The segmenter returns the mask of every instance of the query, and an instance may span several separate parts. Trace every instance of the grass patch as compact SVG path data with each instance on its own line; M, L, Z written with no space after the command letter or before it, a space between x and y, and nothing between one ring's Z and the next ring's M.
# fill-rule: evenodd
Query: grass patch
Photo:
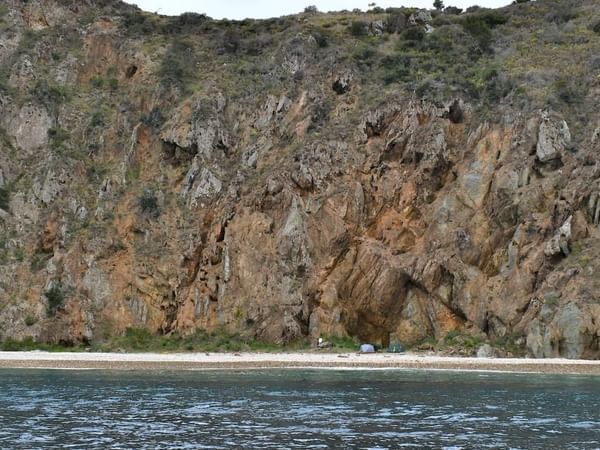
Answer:
M527 352L524 343L526 338L522 335L516 334L512 334L493 340L491 343L492 347L500 349L506 352L511 354L515 357L525 357Z
M90 83L94 88L101 89L106 88L114 92L118 89L118 80L113 77L109 78L105 78L101 76L97 75L90 78Z
M199 329L195 333L188 335L173 334L168 336L155 334L146 329L140 328L128 328L123 336L114 337L104 343L93 346L93 350L104 351L115 351L119 350L143 352L229 352L251 351L274 352L293 349L298 350L309 347L302 341L285 346L278 345L260 340L229 333L223 330L210 333Z
M324 341L332 343L334 349L353 351L358 351L360 346L358 341L351 337L345 337L331 336L325 335L327 336L323 336Z
M17 340L10 338L6 339L0 343L0 350L5 351L31 351L38 350L52 352L74 352L83 351L86 347L80 345L78 346L70 346L62 344L54 344L38 342L33 337L27 337L21 340Z
M483 342L479 337L466 334L460 332L456 330L453 330L448 333L444 339L444 344L451 347L458 347L463 348L469 351L475 351Z
M126 175L126 179L127 183L131 183L137 181L140 177L140 169L138 166L134 166L127 169Z
M197 330L194 334L184 336L177 334L167 336L151 333L148 329L138 328L128 328L122 336L109 337L105 342L97 343L70 345L62 343L57 344L40 342L28 337L22 340L17 340L10 338L0 342L0 351L29 351L38 350L56 352L92 351L105 352L123 351L128 352L264 352L296 351L309 349L308 341L299 341L283 346L235 334L228 333L222 330L209 333L203 330ZM38 320L29 316L25 319L27 325L32 326Z

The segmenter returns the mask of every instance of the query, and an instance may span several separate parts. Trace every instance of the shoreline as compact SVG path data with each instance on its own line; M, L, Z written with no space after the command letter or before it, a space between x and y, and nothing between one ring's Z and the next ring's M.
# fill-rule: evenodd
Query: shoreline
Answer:
M59 353L36 351L30 352L0 352L0 369L63 369L82 370L86 369L107 370L190 370L313 369L365 370L376 369L407 369L494 372L590 375L600 375L600 360L539 359L519 358L490 358L456 357L410 354L393 354L383 353L369 354L347 353L203 353Z

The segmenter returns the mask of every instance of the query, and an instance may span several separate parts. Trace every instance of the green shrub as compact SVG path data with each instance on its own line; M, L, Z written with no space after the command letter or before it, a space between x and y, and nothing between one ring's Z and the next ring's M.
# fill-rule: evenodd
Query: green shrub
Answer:
M422 41L425 37L426 33L421 27L411 27L407 29L402 33L402 38L406 41L413 42L413 43ZM414 45L416 44L411 44Z
M318 129L322 127L329 119L331 112L332 108L330 104L326 102L320 102L315 105L311 118L311 122L308 128L308 131L313 131Z
M391 84L397 82L405 82L411 80L411 72L410 68L411 64L411 58L402 54L396 54L392 55L389 55L382 58L380 65L383 69L383 80L385 84Z
M204 31L208 23L210 23L210 19L204 14L202 14L187 12L177 16L169 17L163 26L161 31L165 34L182 34L200 31Z
M148 216L155 218L160 215L160 211L157 197L154 191L146 188L139 198L139 207L142 213Z
M4 351L31 351L37 349L36 343L31 336L19 341L11 338L4 340L0 347Z
M149 347L150 343L154 340L154 336L146 329L140 328L127 328L124 336L131 349L140 350Z
M7 211L9 210L10 194L9 190L5 187L0 187L0 209Z
M118 80L113 77L106 79L101 76L95 75L90 80L90 84L94 87L98 89L107 88L113 91L118 90Z
M45 106L51 114L57 115L59 107L68 100L68 93L64 87L49 83L44 79L38 81L30 93L31 98L36 102Z
M329 38L330 38L327 32L323 30L314 30L311 34L314 38L319 48L324 48L328 47L329 43Z
M164 56L159 69L159 78L163 86L175 86L184 89L187 83L195 73L195 59L193 47L190 43L182 40L176 40L168 48Z
M569 105L573 105L577 104L581 102L583 97L582 92L582 86L580 80L576 80L576 83L574 83L570 80L563 78L561 78L553 84L553 90L557 99L562 103Z
M353 52L352 57L357 63L369 66L373 65L377 56L377 52L376 48L371 45L367 44L363 44L358 46Z
M9 338L0 343L0 349L3 351L27 351L40 350L52 352L77 351L82 351L83 348L71 345L65 345L64 343L58 344L53 344L38 342L31 337L27 337L21 340L17 340Z
M352 21L348 29L351 35L357 37L361 37L367 35L368 25L366 22L358 20L353 20L355 21Z
M453 331L448 332L444 339L444 343L449 346L453 347L457 347L473 352L480 346L482 342L481 338L467 334L461 332L456 330L451 330Z
M24 319L26 326L28 326L29 327L35 325L33 324L37 323L37 318L33 317L35 316L28 315L27 317L26 315L25 321Z
M158 131L163 124L165 119L159 106L155 106L148 114L142 114L141 119L142 123L156 131Z
M45 268L48 262L52 255L47 253L37 253L32 256L30 263L30 270L32 273L36 273Z
M5 67L0 67L0 92L4 92L6 93L10 91L10 88L8 84L9 77L8 70L5 65Z
M571 9L571 5L567 2L562 2L552 9L553 10L544 17L547 22L554 23L560 25L569 22L577 17L576 13Z
M257 56L263 53L265 49L269 47L272 43L272 39L271 35L267 34L262 34L254 38L243 40L242 47L245 54L253 56Z
M526 354L525 342L526 342L525 336L518 334L512 334L497 338L492 342L492 347L499 348L512 354L512 356L519 357L524 357Z
M450 15L459 15L463 12L462 8L460 8L452 6L449 6L444 9L444 13Z
M508 20L506 16L500 13L494 11L492 12L479 12L467 15L462 22L463 29L472 36L478 44L481 50L485 52L491 51L490 45L492 38L492 29L499 25L505 24Z
M139 166L134 166L127 169L126 176L127 183L130 183L135 181L139 179L140 175L140 171Z
M60 150L63 146L63 145L70 137L69 133L65 130L61 128L50 128L48 131L48 135L50 143L50 148L55 151Z
M125 12L122 17L122 21L121 25L123 30L130 36L136 36L154 33L159 30L157 20L154 15L142 12L143 11L133 11L129 12Z
M513 82L504 74L499 72L494 68L489 68L483 71L482 86L476 86L478 90L478 95L482 100L485 103L491 106L495 105L502 99L506 97L514 88Z
M94 76L90 79L90 83L93 87L101 89L104 85L104 79L100 76Z
M15 249L14 254L15 259L19 262L21 262L24 260L25 256L25 250L22 248L24 247L19 247Z
M94 112L90 120L90 126L93 128L100 127L104 125L105 124L104 119L104 115L102 111L97 111L95 112Z
M432 85L431 80L425 80L418 84L418 85L415 90L415 94L420 98L424 98L428 96L428 95L432 89Z
M406 15L403 10L392 10L387 16L385 20L385 28L388 33L395 33L402 32L406 28L408 19Z
M86 176L89 183L96 184L100 183L103 181L110 171L106 165L96 164L89 166L86 170Z
M241 35L237 30L233 29L227 29L222 36L222 48L225 53L235 54L239 49L241 45Z
M4 145L7 149L14 150L14 147L8 134L4 128L0 127L0 147Z
M57 311L63 307L66 296L66 294L63 286L59 283L54 285L44 294L48 302L47 310L47 314L50 318L55 315Z
M27 27L25 28L18 45L17 54L22 54L31 52L35 47L40 40L43 35L43 31L37 29L37 31Z

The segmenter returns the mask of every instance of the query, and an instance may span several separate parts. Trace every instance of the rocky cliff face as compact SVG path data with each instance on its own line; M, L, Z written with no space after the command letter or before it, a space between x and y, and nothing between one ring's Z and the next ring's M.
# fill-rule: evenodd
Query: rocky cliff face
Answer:
M134 326L165 334L220 329L281 343L323 335L349 336L385 345L395 339L411 345L460 333L497 343L510 342L537 357L560 356L594 358L600 356L600 181L598 112L599 87L600 13L594 1L539 1L511 6L499 11L478 10L460 14L375 9L368 13L306 14L267 21L217 22L192 13L176 18L153 16L116 1L7 0L0 7L0 287L0 329L3 337L69 343L100 341Z

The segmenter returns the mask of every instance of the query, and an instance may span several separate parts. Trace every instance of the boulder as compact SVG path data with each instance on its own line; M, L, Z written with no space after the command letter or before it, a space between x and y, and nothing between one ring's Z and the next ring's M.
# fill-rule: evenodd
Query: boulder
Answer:
M19 111L19 112L9 119L6 129L16 140L17 146L26 151L30 152L44 146L48 143L48 131L53 125L53 121L48 112L45 108L31 104L25 104Z
M313 188L314 184L314 178L311 170L306 164L300 163L295 171L291 173L291 178L297 187L303 190L309 190Z
M571 137L568 125L565 120L557 120L552 118L547 114L542 115L542 122L539 129L537 146L536 147L536 156L540 162L547 162L561 158L561 156L571 143Z
M383 21L372 21L369 28L369 33L374 36L381 36L384 34L385 30L385 25Z
M190 206L197 206L199 199L205 199L209 200L221 192L223 188L223 184L208 168L203 168L200 173L195 184L195 188L192 193L190 201Z
M569 249L568 244L572 234L571 229L572 216L569 216L567 220L563 224L556 232L554 236L547 242L544 248L544 254L549 257L560 254L569 255Z
M414 13L409 17L408 22L410 26L416 26L428 24L432 21L432 17L430 12L426 10L419 10Z
M497 356L497 354L493 347L490 346L492 345L486 344L482 344L477 351L477 358L493 358Z

